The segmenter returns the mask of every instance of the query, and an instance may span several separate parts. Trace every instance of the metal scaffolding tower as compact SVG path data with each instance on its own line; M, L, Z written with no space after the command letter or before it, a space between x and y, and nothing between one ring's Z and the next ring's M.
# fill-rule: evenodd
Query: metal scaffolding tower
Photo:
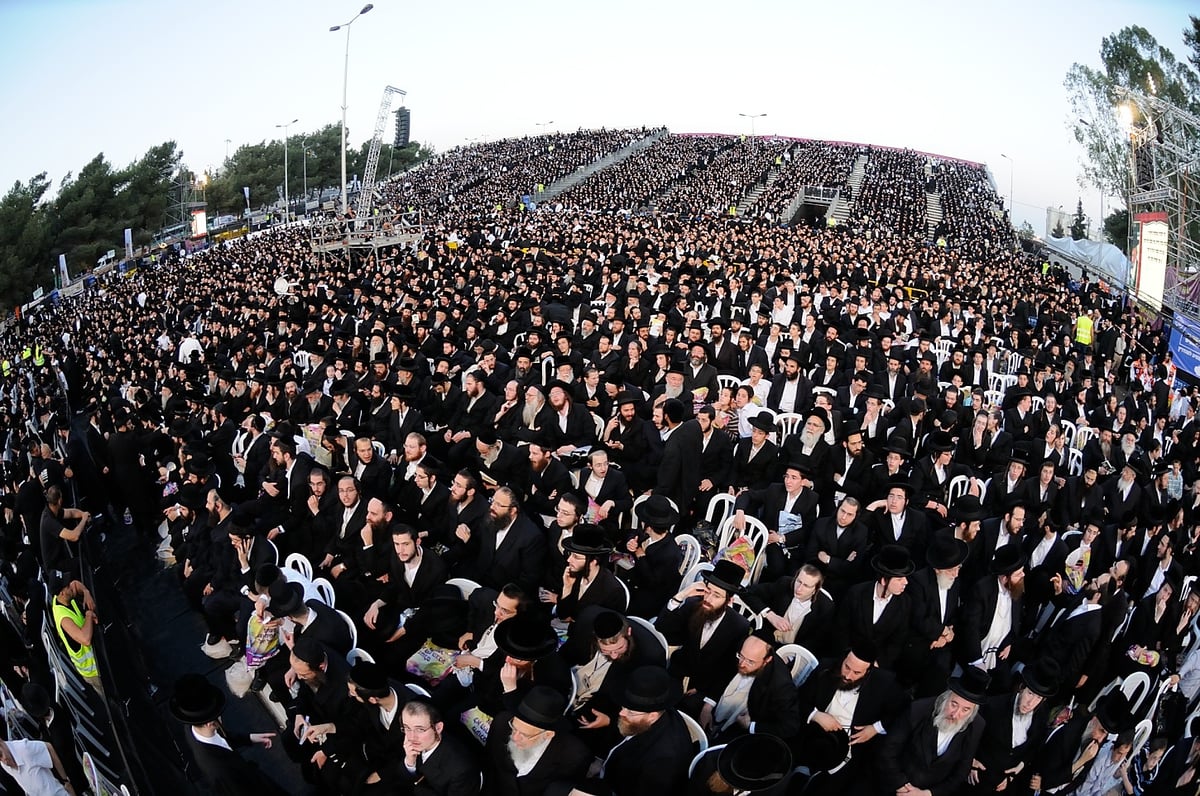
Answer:
M1137 215L1144 213L1160 213L1166 216L1166 276L1163 288L1163 304L1195 321L1200 321L1200 118L1155 96L1122 89L1119 96L1137 109L1137 123L1130 132L1130 183L1129 200L1131 253L1137 231Z
M383 138L389 119L391 106L394 95L405 96L407 92L389 85L385 88L379 111L364 170L356 211L356 217L361 224L371 215L376 176Z

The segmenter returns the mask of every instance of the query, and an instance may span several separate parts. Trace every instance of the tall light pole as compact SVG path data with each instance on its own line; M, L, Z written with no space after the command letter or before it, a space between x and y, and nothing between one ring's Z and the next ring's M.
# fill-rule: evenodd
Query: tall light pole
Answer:
M755 119L765 117L767 113L750 114L740 113L738 115L741 117L750 119L751 129L751 138L755 137Z
M540 128L540 134L545 136L546 128L550 125L554 124L553 120L550 121L534 123Z
M346 124L350 27L357 19L372 10L374 4L367 4L352 19L345 23L331 27L329 32L335 32L344 28L346 32L346 40L344 66L342 113L341 140L341 196L343 213L348 212L347 185L346 138Z
M316 154L308 147L308 143L306 140L303 144L303 171L304 175L303 177L304 193L306 204L308 199L307 184L307 159L310 154Z
M1010 223L1011 223L1015 229L1015 215L1013 201L1013 175L1014 171L1013 160L1005 154L1001 153L1000 157L1008 161L1010 170L1010 181L1009 204Z
M226 148L225 156L225 160L228 161L229 157L229 147L231 143L231 139L226 138L224 142L225 142Z
M290 122L283 124L276 124L276 128L282 128L284 131L284 147L285 151L284 164L284 196L285 208L284 217L286 221L290 212L290 202L288 180L288 128L293 124L297 123L299 119L294 119Z

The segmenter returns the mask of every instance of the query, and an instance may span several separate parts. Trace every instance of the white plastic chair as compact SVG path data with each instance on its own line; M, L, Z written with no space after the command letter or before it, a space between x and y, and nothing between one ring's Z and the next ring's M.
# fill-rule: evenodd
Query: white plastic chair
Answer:
M293 361L297 368L303 373L307 373L310 369L310 353L303 351L295 351L293 354Z
M1095 428L1088 426L1082 426L1077 428L1074 438L1074 447L1082 451L1089 441L1099 436L1099 432Z
M1068 450L1068 471L1069 475L1077 476L1082 474L1083 470L1083 455L1082 450L1073 447Z
M1126 676L1119 687L1128 700L1131 708L1131 712L1134 716L1138 715L1140 707L1147 698L1151 690L1151 682L1148 675L1144 672L1138 671Z
M762 616L751 609L738 595L734 595L731 600L730 604L736 612L740 614L748 620L751 626L755 631L761 630L763 621Z
M357 647L353 647L347 655L347 663L352 667L357 661L362 660L371 663L375 663L375 659L367 652Z
M657 642L661 644L664 655L669 655L671 646L665 637L650 621L640 617L632 616L627 616L626 619L629 624L637 624L651 634Z
M446 581L447 585L457 587L465 600L477 589L480 588L480 584L475 581L465 578L451 578Z
M634 501L631 508L632 516L636 518L636 508L652 496L648 494L644 494L637 497ZM671 498L665 498L676 513L680 513L679 508Z
M684 722L687 728L693 742L697 744L701 753L707 750L709 745L709 741L707 736L703 729L696 720L681 711L676 711Z
M720 388L725 388L727 387L734 390L743 382L735 376L724 374L719 374L717 377L718 384Z
M1148 740L1153 730L1153 721L1148 718L1139 722L1135 727L1133 744L1129 755L1136 756Z
M805 422L805 416L798 413L792 412L782 412L775 416L774 420L777 431L777 444L782 445L784 441L791 435L796 433L802 429Z
M1031 400L1032 404L1032 411L1037 412L1041 411L1044 407L1044 397L1040 396L1032 396Z
M1003 391L989 390L984 391L984 400L986 405L994 407L998 407L1002 405L1003 399Z
M948 490L947 507L952 506L957 499L968 492L970 485L971 478L966 475L959 475L952 478L948 486Z
M803 684L818 665L818 657L805 647L794 643L780 646L776 651L776 655L789 666L794 684L798 687Z
M697 766L701 759L707 755L719 755L720 751L726 747L725 743L720 745L712 746L697 753L693 758L689 765L689 779L692 777Z
M1078 431L1076 424L1068 420L1063 419L1059 421L1065 440L1066 447L1073 448L1076 435Z
M375 455L382 459L386 459L387 455L386 449L382 442L373 439L372 446L375 452Z
M278 565L280 559L278 547L271 540L261 536L261 540L266 544L272 555L270 563Z
M740 537L744 537L750 541L754 556L751 569L743 580L743 586L756 582L765 564L765 552L768 544L769 532L765 525L757 519L749 516L745 517L745 530L738 532L734 526L734 517L730 516L720 528L718 547L718 552L725 550L731 542Z
M358 633L357 628L350 616L343 611L334 608L336 612L343 620L349 628L351 636L351 647L352 649L358 646Z
M313 578L313 568L311 562L302 553L292 553L287 556L285 560L285 567L295 570L305 577L305 579L311 582Z
M675 543L683 550L683 559L680 568L680 576L689 571L700 559L701 553L701 547L699 542L695 537L690 534L679 534L674 537Z
M706 513L706 520L715 528L719 528L726 519L733 514L736 499L733 495L726 493L720 493L712 497L709 503Z
M712 571L715 567L711 562L701 561L693 566L683 577L681 583L681 588L685 587L699 580L704 572Z
M423 686L412 682L406 682L403 686L412 692L427 699L431 699L432 697L431 693Z
M630 591L628 585L620 578L615 578L616 581L620 586L624 594L624 604L620 612L624 614L628 609L631 599Z
M332 608L336 608L336 595L332 584L328 579L321 577L316 577L312 582L322 601L328 606Z

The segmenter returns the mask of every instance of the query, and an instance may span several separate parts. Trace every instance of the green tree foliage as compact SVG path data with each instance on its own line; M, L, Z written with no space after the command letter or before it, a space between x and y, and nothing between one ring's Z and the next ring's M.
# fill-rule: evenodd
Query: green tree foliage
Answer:
M51 185L44 172L24 183L17 181L0 201L0 307L7 309L28 299L31 292L38 284L48 282L52 265L47 260L51 237L49 208L42 202Z
M1144 28L1131 25L1103 39L1100 50L1101 69L1077 63L1070 68L1064 81L1071 109L1070 125L1076 140L1083 149L1081 184L1093 186L1108 196L1124 196L1130 183L1127 142L1118 122L1117 108L1121 100L1119 90L1123 88L1143 93L1152 93L1193 113L1200 111L1200 75L1163 46Z
M1023 221L1017 231L1018 236L1021 240L1028 241L1034 239L1037 233L1029 221Z
M1086 237L1087 231L1087 224L1086 217L1083 210L1081 197L1077 203L1077 208L1073 216L1070 228L1070 233L1073 240L1080 240Z
M250 207L257 208L276 203L283 195L284 171L284 146L281 140L240 146L225 163L220 173L211 176L205 196L210 216L216 213L238 213L245 208L244 187L250 187ZM331 124L312 132L294 134L289 137L287 150L289 195L295 199L304 194L305 184L313 197L325 188L341 188L340 125ZM394 153L389 143L382 143L376 179L380 180L411 167L433 153L415 141ZM352 149L347 152L347 181L363 177L370 143L369 139L356 150Z
M1128 255L1129 213L1128 209L1119 209L1112 212L1104 221L1104 235L1106 240L1116 246L1124 253Z
M1189 61L1192 65L1194 69L1200 72L1200 17L1192 15L1189 19L1191 27L1184 30L1184 41L1191 51L1189 57Z
M1059 238L1064 237L1066 233L1063 226L1061 217L1059 218L1051 232L1052 237Z

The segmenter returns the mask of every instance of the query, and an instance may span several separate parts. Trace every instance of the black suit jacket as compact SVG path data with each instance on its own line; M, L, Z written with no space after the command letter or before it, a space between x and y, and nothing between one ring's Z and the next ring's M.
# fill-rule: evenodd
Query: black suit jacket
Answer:
M799 712L798 693L793 683L789 667L777 656L773 656L762 672L754 680L747 696L747 710L755 733L764 733L787 739L797 735L802 725L802 718Z
M866 726L879 722L887 729L907 701L904 690L898 687L893 672L882 668L872 668L866 677L859 685L859 695L852 718L852 725L856 727ZM832 700L838 685L843 657L822 659L817 668L800 687L798 694L799 715L805 722L813 711L825 712Z
M870 643L876 649L876 662L881 668L892 668L903 649L908 637L911 607L908 595L902 593L891 598L881 614L879 622L873 622L873 590L877 584L874 580L851 587L840 607L836 630L839 642L836 648L842 649L849 648L862 641Z
M416 774L410 774L401 763L402 781L412 783L412 796L469 796L480 793L480 770L469 750L463 747L458 740L444 732L440 743L427 760L418 762Z
M555 782L572 782L584 776L594 756L587 746L574 735L568 727L559 728L534 767L525 776L518 776L507 747L512 733L509 723L513 715L506 712L496 716L486 743L486 763L485 778L487 793L502 796L542 796Z
M981 707L980 716L985 722L985 728L975 757L985 766L985 770L980 772L981 786L991 792L1005 777L1004 771L1015 766L1022 761L1028 763L1036 750L1040 749L1047 735L1049 706L1046 702L1035 709L1024 743L1016 747L1012 745L1013 710L1016 696L1010 693L994 696Z
M480 544L476 565L480 583L499 589L509 582L516 582L529 593L535 593L544 571L547 550L545 537L526 515L518 515L498 548L496 544L496 532L485 522L478 532Z
M749 622L732 608L727 608L724 616L705 645L700 647L701 632L692 632L688 625L688 619L699 606L700 598L692 597L675 610L666 609L658 616L656 627L667 639L670 644L680 646L671 657L669 669L676 677L690 677L690 687L696 689L702 697L718 699L734 674L737 666L736 654L750 630Z
M665 442L662 459L659 466L658 483L653 493L671 498L681 511L687 511L694 499L700 479L700 464L701 432L698 422L693 419L684 422L675 428Z
M877 761L877 768L882 789L891 794L906 783L928 790L935 796L957 793L965 781L985 727L985 722L977 716L967 728L952 737L944 754L937 755L937 732L931 720L934 698L915 701L888 730Z
M629 576L631 596L628 614L644 618L653 618L661 612L671 597L679 589L683 554L682 549L675 543L672 537L668 536L646 548L645 555L637 558Z
M675 710L667 710L646 732L630 738L613 749L604 768L604 784L611 787L613 794L645 796L684 793L690 761L697 752L682 719Z
M827 594L819 591L812 597L812 607L796 631L793 641L817 655L822 655L830 651L830 634L835 612L834 603ZM792 578L782 578L775 581L755 584L742 594L743 599L749 607L758 614L770 610L779 616L784 616L793 598Z
M349 627L336 611L318 600L306 600L307 605L317 613L314 619L302 627L297 626L296 635L317 641L324 645L330 652L344 658L353 646Z
M762 489L750 489L738 496L735 502L735 510L742 510L748 515L760 519L770 531L778 530L780 514L787 502L787 491L781 483L773 483ZM805 488L801 491L793 504L791 513L802 517L801 528L786 534L785 545L790 548L803 547L806 536L815 523L817 507L819 498L815 490Z
M198 775L210 785L214 792L223 796L268 796L283 795L285 791L268 778L256 765L243 759L236 751L198 741L189 726L185 731L185 742L195 762ZM249 745L248 736L229 735L228 739L230 746L236 748Z
M956 630L955 641L958 647L960 660L964 666L981 658L986 652L981 645L991 626L999 595L1000 584L997 578L992 576L984 576L973 587L962 608L962 619ZM1019 634L1023 599L1012 600L1010 631L1001 641L998 648L1002 649L1013 642Z
M777 475L779 454L777 446L769 440L765 441L759 451L750 460L749 455L752 448L751 438L744 438L738 442L733 459L733 467L730 484L735 487L762 490L774 481Z

